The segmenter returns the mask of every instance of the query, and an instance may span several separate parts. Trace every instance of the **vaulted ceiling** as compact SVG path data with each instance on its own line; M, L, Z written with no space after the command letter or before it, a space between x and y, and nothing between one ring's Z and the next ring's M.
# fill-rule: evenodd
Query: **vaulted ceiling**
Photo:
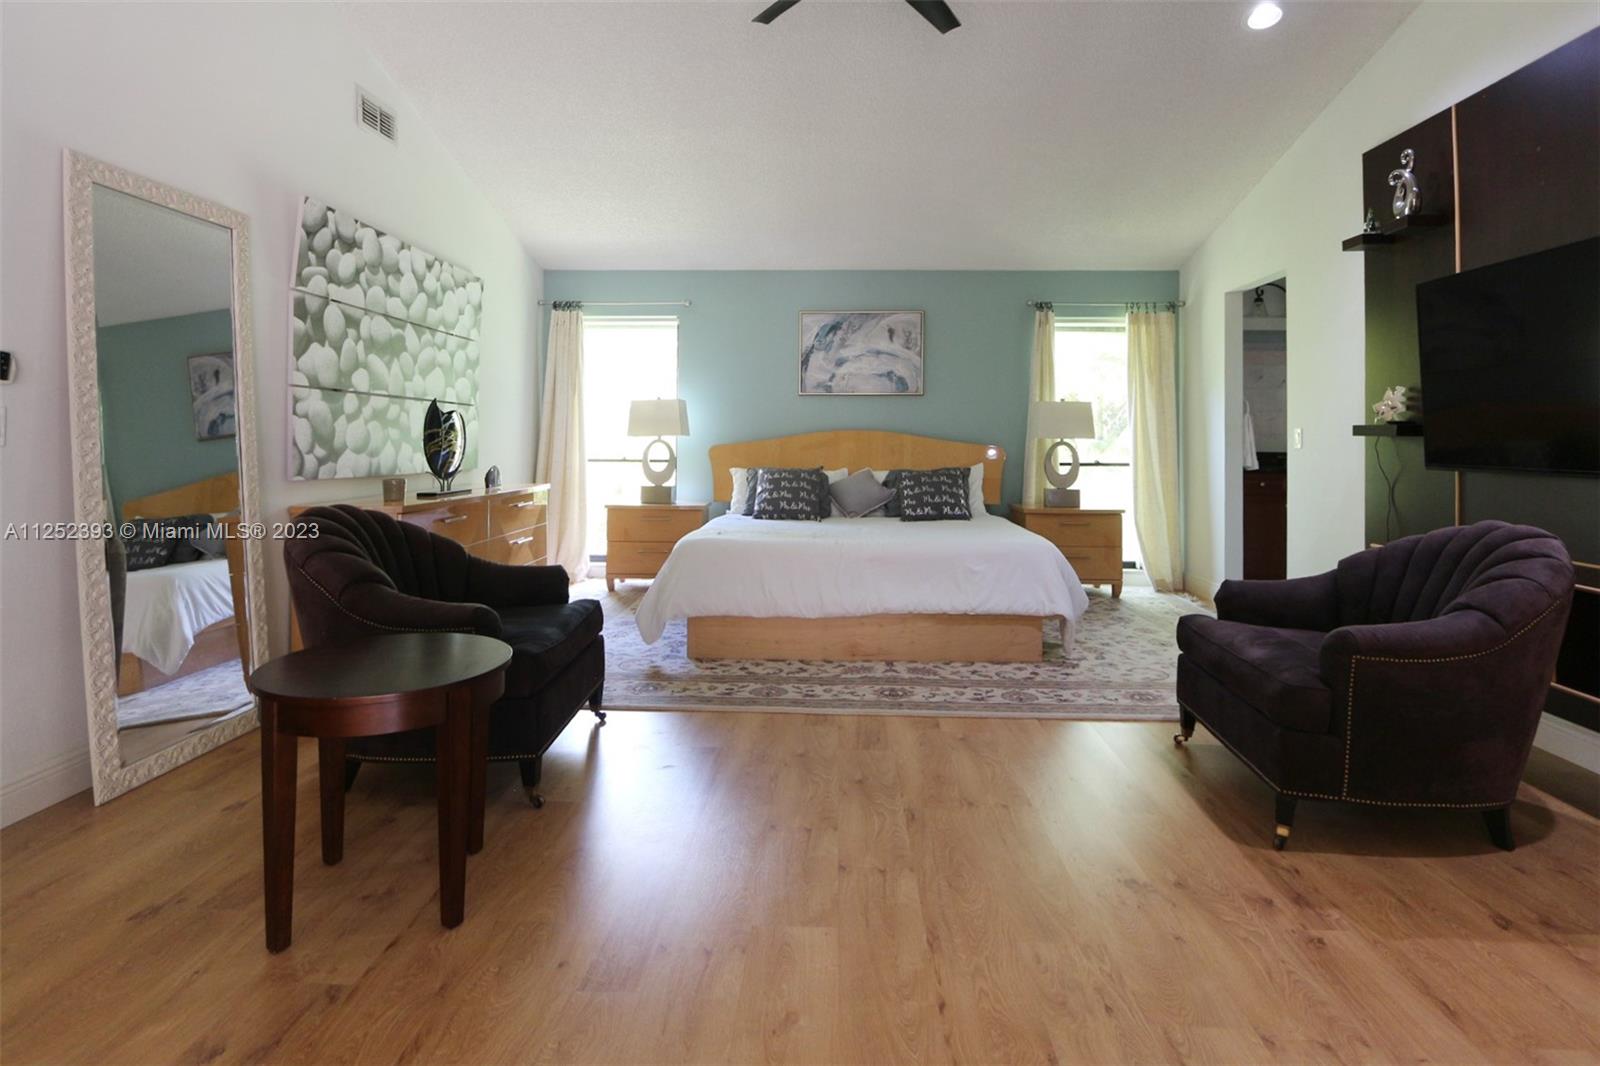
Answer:
M805 0L768 27L750 22L766 1L356 4L346 9L419 112L546 268L824 268L1035 269L1176 267L1232 208L1408 14L1414 3L1284 0L1285 18L1269 32L1245 28L1246 2L1115 0L1088 3L951 0L963 27L942 37L900 0Z

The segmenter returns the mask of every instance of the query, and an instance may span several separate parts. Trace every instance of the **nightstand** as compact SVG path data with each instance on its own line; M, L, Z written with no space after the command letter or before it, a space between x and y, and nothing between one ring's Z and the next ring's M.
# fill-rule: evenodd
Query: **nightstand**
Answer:
M707 504L636 504L638 505L607 505L607 540L606 579L608 589L614 590L616 581L631 578L654 578L679 539L704 524L708 508Z
M1122 510L1092 510L1012 506L1012 521L1054 543L1067 559L1084 584L1109 584L1113 598L1120 597L1123 581Z

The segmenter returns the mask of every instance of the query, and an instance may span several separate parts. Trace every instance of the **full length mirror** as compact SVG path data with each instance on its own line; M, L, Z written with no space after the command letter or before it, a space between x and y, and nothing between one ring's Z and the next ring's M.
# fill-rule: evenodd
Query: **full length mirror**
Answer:
M246 235L242 216L79 155L67 160L76 490L80 525L99 534L79 542L79 579L96 801L101 802L255 725L255 704L245 682L261 641L260 547L248 534L253 520L253 440L250 434L248 312L238 266Z

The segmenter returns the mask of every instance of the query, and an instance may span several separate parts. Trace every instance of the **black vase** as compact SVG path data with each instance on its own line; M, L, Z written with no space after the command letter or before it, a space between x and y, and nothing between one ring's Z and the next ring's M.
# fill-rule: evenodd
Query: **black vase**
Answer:
M423 453L430 470L438 483L439 489L437 493L419 495L443 495L451 492L451 483L461 467L465 457L465 423L460 411L443 411L436 401L431 401L425 415L423 431Z

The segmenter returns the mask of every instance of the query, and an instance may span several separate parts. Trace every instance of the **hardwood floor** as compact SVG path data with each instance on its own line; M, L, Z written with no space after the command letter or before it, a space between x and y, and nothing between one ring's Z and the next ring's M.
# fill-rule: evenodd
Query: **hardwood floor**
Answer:
M1171 745L1171 725L1003 720L615 712L602 731L582 715L546 757L541 811L522 801L514 767L493 768L485 851L469 860L466 924L451 932L437 924L434 807L429 775L407 768L367 767L350 797L344 863L320 865L314 753L302 751L293 947L278 957L263 949L257 737L249 736L97 810L83 795L0 832L0 1056L6 1063L682 1061L1269 1061L1594 1062L1600 1054L1600 821L1529 785L1511 815L1519 850L1492 850L1476 813L1388 812L1303 803L1289 851L1272 852L1270 792L1202 730L1186 751Z

